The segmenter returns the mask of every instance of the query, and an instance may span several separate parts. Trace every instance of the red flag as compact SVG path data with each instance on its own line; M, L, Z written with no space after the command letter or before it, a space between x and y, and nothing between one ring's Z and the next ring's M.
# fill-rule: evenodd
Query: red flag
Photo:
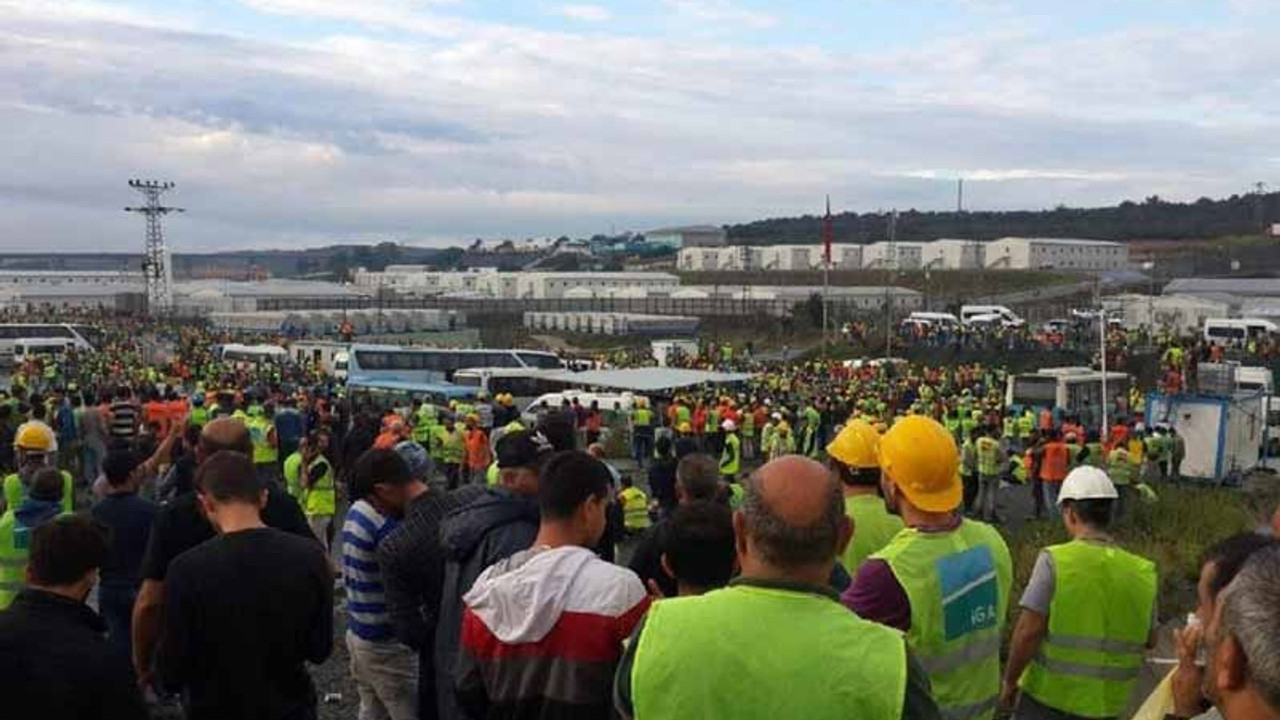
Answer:
M824 220L822 235L824 250L824 257L827 267L830 267L832 260L833 223L830 206L830 199L828 194L826 201L826 212Z

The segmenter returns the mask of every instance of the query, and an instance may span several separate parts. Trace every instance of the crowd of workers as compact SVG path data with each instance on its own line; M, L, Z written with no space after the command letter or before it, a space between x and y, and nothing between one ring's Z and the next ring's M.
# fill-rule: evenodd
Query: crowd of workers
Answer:
M1005 407L1003 370L974 364L949 367L774 362L734 391L693 390L622 409L570 402L523 421L511 397L351 411L310 371L229 367L206 354L207 332L177 328L171 357L147 360L123 325L109 330L109 357L69 355L17 382L0 404L4 502L0 533L0 704L22 718L146 718L148 699L177 697L187 718L314 718L319 700L307 669L334 652L336 579L360 718L748 717L993 718L1003 707L1019 718L1115 718L1128 707L1157 620L1157 566L1121 547L1111 532L1135 494L1154 495L1163 479L1176 477L1184 448L1175 432L1146 425L1141 395L1114 397L1109 429L1094 412ZM1271 538L1231 537L1205 555L1197 624L1180 633L1171 714L1184 719L1215 709L1229 720L1280 717L1280 676L1273 661L1280 642L1280 549ZM1013 597L1011 552L993 522L1002 485L1032 487L1036 510L1059 519L1071 540L1042 550L1022 597ZM615 436L630 445L630 463L619 463L607 448ZM1018 607L1007 656L1000 654L1011 601Z

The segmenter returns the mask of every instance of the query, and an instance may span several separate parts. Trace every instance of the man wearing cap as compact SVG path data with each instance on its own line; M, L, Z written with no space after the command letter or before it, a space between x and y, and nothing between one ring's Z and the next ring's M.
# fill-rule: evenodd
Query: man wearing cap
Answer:
M482 572L492 564L528 548L537 535L540 517L537 499L541 467L555 450L547 437L540 432L517 432L505 435L496 448L500 478L499 486L486 488L474 501L451 512L442 523L440 537L445 557L445 566L435 644L434 660L439 717L446 720L462 717L452 692L461 632L464 596Z
M26 571L31 535L36 528L65 512L62 503L64 490L62 474L56 469L47 467L38 471L33 478L28 492L21 503L8 508L0 518L0 610L8 607L27 582Z
M446 558L440 540L440 523L451 511L469 504L486 491L482 485L467 485L450 492L430 488L427 484L431 470L431 462L426 450L416 442L404 441L394 448L408 468L416 493L410 498L402 522L382 540L377 549L378 564L381 568L387 608L398 640L418 653L418 698L422 716L434 715L437 700L436 673L434 662L435 629L439 613Z
M1071 720L1075 718L1116 718L1123 713L1144 661L1144 649L1152 646L1155 638L1157 575L1154 563L1119 548L1108 532L1118 492L1103 470L1087 466L1074 469L1064 481L1058 498L1064 525L1073 540L1041 551L1021 600L1022 611L1015 626L1001 694L1002 705L1016 709L1013 717L1026 720Z
M846 425L827 447L828 463L841 482L844 498L845 512L853 524L853 538L840 558L847 572L853 575L867 558L887 545L904 527L901 518L888 512L880 492L879 444L880 436L871 425L861 420L854 420Z
M720 458L719 468L722 479L731 484L735 482L741 469L741 441L737 433L737 424L732 420L724 420L721 427L724 433L723 446Z
M940 423L922 416L909 416L897 422L880 442L882 488L888 509L901 517L906 527L884 549L870 556L841 600L861 617L905 631L907 644L928 672L939 707L947 720L989 720L994 716L1000 693L999 649L1012 579L1012 562L1006 543L990 525L964 518L960 512L963 490L958 474L958 453L954 438Z

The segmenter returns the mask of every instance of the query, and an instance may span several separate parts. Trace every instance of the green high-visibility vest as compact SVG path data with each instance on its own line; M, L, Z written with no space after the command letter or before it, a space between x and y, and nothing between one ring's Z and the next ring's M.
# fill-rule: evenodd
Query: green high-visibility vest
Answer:
M862 620L829 597L809 592L737 584L699 596L663 600L650 607L631 671L631 691L636 720L699 720L713 716L746 720L791 717L813 720L897 720L902 714L906 685L906 652L901 632ZM768 648L767 652L744 652L743 648Z
M752 412L745 412L741 414L742 421L740 431L743 437L753 438L756 432L754 416Z
M412 431L412 437L415 442L427 447L434 432L438 419L438 412L435 406L430 404L422 404L415 415L415 421Z
M1000 443L992 438L984 436L978 439L975 444L978 470L979 474L985 476L995 476L1000 474Z
M1150 632L1157 589L1157 570L1152 562L1107 543L1078 540L1046 548L1054 562L1055 586L1049 610L1048 635L1019 683L1023 691L1044 705L1073 715L1102 718L1119 716L1126 707L1130 693L1139 676Z
M1025 459L1021 455L1016 455L1011 459L1013 471L1012 471L1013 479L1020 484L1026 482L1027 476L1027 469Z
M686 405L677 406L676 413L677 425L691 422L692 412Z
M729 501L730 509L734 511L741 509L745 496L745 492L741 484L732 481L729 486Z
M852 520L854 527L854 534L841 559L843 566L851 576L856 575L857 570L868 557L884 548L904 527L902 520L888 512L884 500L877 494L845 496L845 513Z
M906 641L930 677L934 695L944 718L959 720L988 720L994 716L1000 688L1000 644L1012 579L1012 560L1003 538L989 525L965 519L957 529L950 532L921 532L911 527L899 533L885 549L871 557L885 560L909 598L911 615Z
M1113 483L1117 486L1126 486L1131 483L1134 472L1134 466L1129 460L1129 455L1127 451L1119 446L1111 451L1108 461L1107 473Z
M1088 455L1085 462L1087 465L1101 469L1105 467L1105 463L1103 449L1103 445L1098 442L1091 442L1086 444Z
M14 473L4 477L3 490L6 510L15 510L27 499L27 489L22 482L19 473ZM61 503L63 512L70 513L74 511L74 482L70 473L62 470L63 488Z
M322 463L325 467L325 474L306 492L303 510L308 517L317 516L333 516L336 511L336 497L333 468L324 457L320 456L316 458L308 469L308 474Z
M1029 412L1024 414L1017 420L1018 426L1018 436L1021 440L1029 438L1035 426L1035 417Z
M723 476L735 476L740 472L741 456L741 441L736 434L730 433L726 435L722 454L719 465L720 474Z
M633 486L623 489L620 493L622 507L624 518L624 525L627 530L642 530L649 527L651 523L648 511L648 498L644 492Z
M464 440L462 434L456 429L450 433L444 426L438 426L436 438L440 453L441 461L445 464L460 464L464 453Z
M951 414L949 414L944 417L943 423L946 430L955 437L960 434L960 419Z
M491 463L486 472L486 482L487 486L495 486L499 484L500 478L500 469L496 460Z
M272 427L272 423L264 418L260 417L251 417L246 423L251 437L253 448L253 460L255 464L268 464L275 463L278 458L278 450L269 443L268 435Z
M282 472L285 480L286 490L288 494L301 502L303 500L304 490L302 487L300 475L302 460L302 456L300 451L295 451L286 458L283 464Z
M203 428L208 422L209 418L209 410L202 406L198 407L193 407L190 414L189 423Z
M1082 449L1081 445L1074 443L1066 444L1068 456L1068 470L1073 469L1080 464L1077 459Z
M636 408L633 412L633 422L636 428L649 428L652 424L653 414L651 410L647 408Z
M0 518L0 610L8 608L16 596L26 585L26 569L29 553L30 536L33 528L28 528L17 521L15 510L16 505L6 510Z
M1015 437L1016 431L1016 426L1017 424L1015 419L1011 417L1005 417L1002 422L1002 436L1007 439Z

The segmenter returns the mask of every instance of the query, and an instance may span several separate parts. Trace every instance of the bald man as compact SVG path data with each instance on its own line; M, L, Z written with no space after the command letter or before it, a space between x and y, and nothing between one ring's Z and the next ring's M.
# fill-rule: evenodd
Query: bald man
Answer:
M639 720L669 717L733 717L737 720L794 717L820 720L855 717L879 720L939 718L923 669L909 656L901 633L863 620L843 609L827 583L833 567L853 535L838 481L825 466L794 454L768 463L747 479L743 507L733 516L741 575L726 588L695 597L667 599L655 604L634 634L617 674L615 693L620 714Z
M142 584L133 609L132 634L134 670L144 692L150 686L153 660L161 629L164 600L164 583L170 563L184 552L214 537L217 533L205 517L198 496L202 490L197 486L194 493L183 495L161 509L152 528L142 567ZM212 421L205 426L196 449L196 462L201 463L218 452L226 450L241 454L253 460L253 445L247 426L239 418L223 417ZM262 511L263 522L269 526L315 540L298 503L281 488L273 484L268 487L268 500Z

